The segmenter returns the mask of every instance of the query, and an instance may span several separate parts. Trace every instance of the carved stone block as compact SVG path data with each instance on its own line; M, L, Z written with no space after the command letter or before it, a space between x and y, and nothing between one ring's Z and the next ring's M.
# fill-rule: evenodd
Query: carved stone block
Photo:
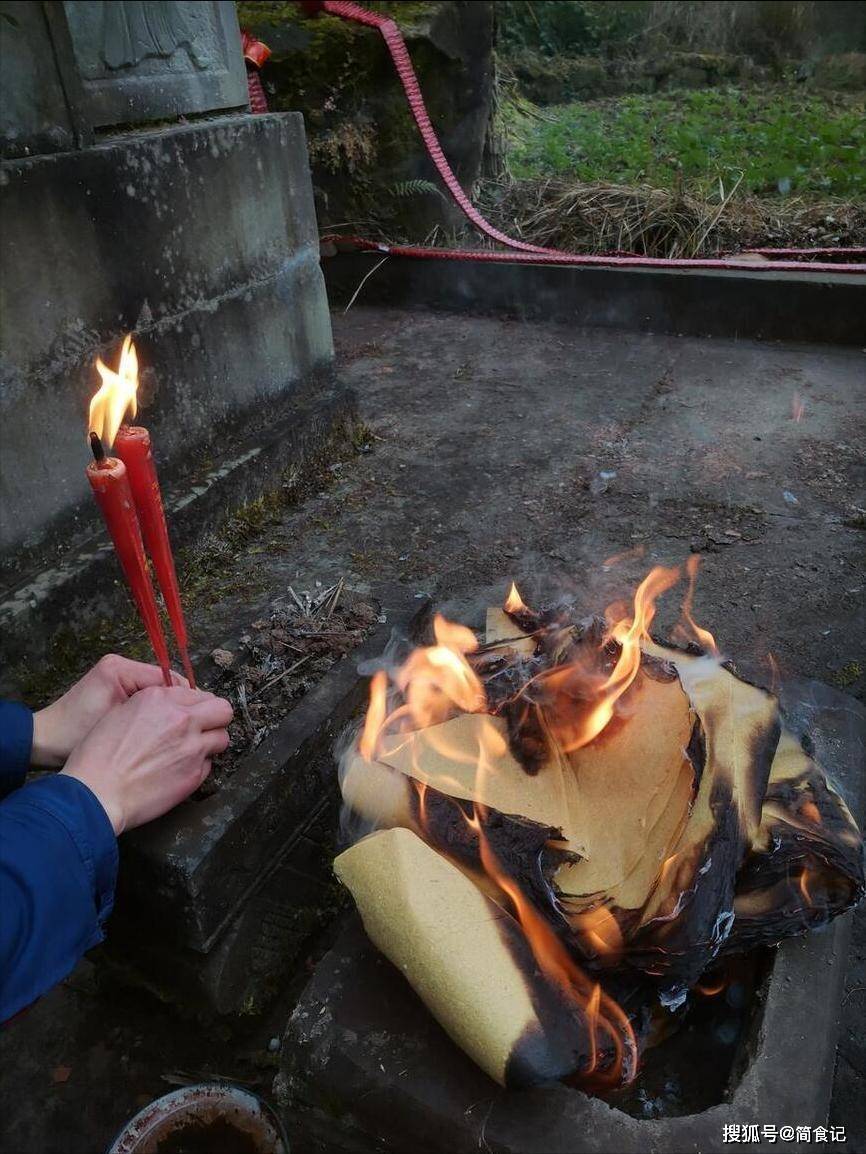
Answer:
M78 1L64 3L75 63L83 90L84 113L92 127L145 123L184 115L246 107L248 96L235 7L231 2L169 2L165 0L124 0L110 3Z

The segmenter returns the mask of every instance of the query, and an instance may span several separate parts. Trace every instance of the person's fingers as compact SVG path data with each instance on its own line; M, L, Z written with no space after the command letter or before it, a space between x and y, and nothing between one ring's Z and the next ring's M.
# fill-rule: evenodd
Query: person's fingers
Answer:
M202 740L204 755L209 758L224 752L228 747L230 743L230 738L228 732L225 728L215 728L206 730L202 734Z
M106 661L110 662L109 670L117 679L127 696L131 696L142 689L163 685L164 681L162 671L158 666L132 660L116 655L111 655ZM180 675L172 674L173 678ZM181 682L186 685L185 679Z
M166 687L165 691L167 700L173 705L185 708L191 708L217 699L211 692L198 689L192 689L186 684Z
M210 774L212 769L212 764L210 760L206 759L203 764L197 788L200 787Z
M202 731L214 729L224 729L229 723L233 716L233 709L229 702L224 699L204 693L201 700L190 704L191 711Z
M189 682L187 678L172 669L171 674L172 684L174 687L189 688Z

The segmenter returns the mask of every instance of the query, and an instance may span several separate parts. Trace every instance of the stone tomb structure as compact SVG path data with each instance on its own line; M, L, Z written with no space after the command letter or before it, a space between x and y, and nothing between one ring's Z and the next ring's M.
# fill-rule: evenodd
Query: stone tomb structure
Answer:
M330 324L322 276L302 117L296 113L250 116L235 5L227 2L0 3L0 144L2 148L2 282L0 286L0 493L4 510L16 511L0 527L2 629L33 637L37 597L18 595L22 581L80 551L82 539L101 528L86 485L85 421L96 356L112 357L124 333L133 331L143 368L139 409L157 444L164 479L182 461L195 463L219 441L227 451L249 415L267 405L287 405L333 359Z

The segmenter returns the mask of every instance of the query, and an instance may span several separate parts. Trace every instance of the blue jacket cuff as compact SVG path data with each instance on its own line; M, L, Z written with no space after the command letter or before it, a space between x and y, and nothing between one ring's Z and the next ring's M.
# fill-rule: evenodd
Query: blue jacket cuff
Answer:
M96 906L96 914L99 925L103 927L113 908L118 866L118 844L113 828L103 807L93 792L82 781L60 773L30 783L19 796L32 806L50 815L63 825L75 845L91 884Z
M20 703L0 700L0 796L22 784L30 765L33 735L33 715L29 708Z

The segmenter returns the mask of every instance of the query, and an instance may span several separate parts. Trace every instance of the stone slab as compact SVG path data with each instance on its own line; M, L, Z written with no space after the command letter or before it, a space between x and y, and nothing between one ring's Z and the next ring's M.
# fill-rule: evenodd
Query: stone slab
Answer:
M4 157L27 156L35 153L54 152L76 148L80 142L79 132L57 62L57 47L48 22L45 5L28 0L4 0L0 5L0 154Z
M456 1046L432 1018L400 973L374 950L354 917L320 965L289 1022L283 1045L284 1065L274 1090L302 1138L294 1143L300 1154L335 1154L382 1151L424 1154L588 1154L722 1154L724 1123L824 1124L834 1069L837 1017L851 923L846 916L829 933L787 943L778 951L760 1021L758 1051L732 1099L698 1115L652 1120L637 1119L604 1102L558 1084L529 1091L505 1091L485 1076ZM788 1142L783 1148L803 1154L812 1147Z
M140 420L151 429L162 469L171 469L191 453L209 451L246 415L304 386L311 373L330 364L333 355L329 313L318 257L318 242L302 119L297 113L235 117L116 138L80 152L3 162L1 183L3 277L0 286L0 501L17 515L0 526L0 547L12 562L27 548L64 543L74 528L98 523L84 476L86 407L95 387L95 356L112 357L124 332L134 332L142 370Z
M455 259L415 259L391 257L370 277L358 298L362 304L429 308L530 320L550 320L577 326L595 326L641 332L774 341L782 340L862 346L863 316L866 305L866 276L840 273L781 273L702 270L671 270L552 266L530 263L498 265ZM327 259L323 265L332 304L346 304L363 279L383 257L381 253L342 253Z
M422 1154L574 1154L722 1154L724 1124L824 1125L832 1086L840 1004L851 925L850 913L824 931L783 943L776 952L745 1043L726 1100L701 1113L645 1121L561 1084L524 1092L504 1091L490 1080L450 1041L397 970L370 945L354 914L332 951L323 958L288 1024L283 1050L285 1064L274 1088L302 1135L301 1152L413 1151ZM790 684L782 698L793 723L817 735L817 753L830 764L845 767L837 776L856 814L863 810L864 707L849 697L814 683ZM805 1153L812 1144L791 1142L784 1149Z
M314 810L311 818L244 902L207 953L169 942L153 932L150 918L140 923L135 903L125 903L114 920L102 955L107 964L122 976L125 983L143 984L164 1001L211 1016L232 1017L260 1014L279 992L292 984L297 991L303 984L303 956L314 938L330 924L346 899L333 878L331 864L335 852L334 837L336 799L330 796Z
M75 0L63 3L77 71L83 93L83 110L91 127L140 124L185 115L248 107L248 91L235 6L230 0L202 0L157 5L139 0L112 0L111 4L94 0Z

